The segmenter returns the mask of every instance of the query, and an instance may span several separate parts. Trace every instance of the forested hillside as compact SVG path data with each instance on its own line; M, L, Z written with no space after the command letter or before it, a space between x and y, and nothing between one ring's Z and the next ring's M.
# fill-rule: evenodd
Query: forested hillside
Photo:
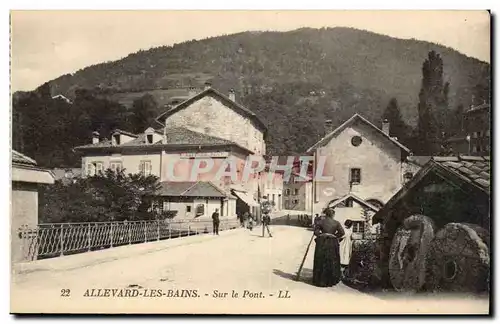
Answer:
M468 57L452 49L426 42L414 40L402 40L355 29L341 28L305 29L287 32L247 32L151 49L132 54L118 61L94 65L81 70L72 75L65 75L49 82L46 86L52 95L63 94L75 101L72 111L78 110L83 94L77 95L78 89L89 89L91 95L110 102L119 101L122 105L112 111L121 115L113 117L115 125L130 126L130 107L145 94L150 93L157 102L153 109L159 114L170 96L179 95L180 90L192 86L201 87L207 79L219 90L226 92L231 88L235 89L238 100L259 115L269 128L269 148L271 154L302 153L324 133L323 124L325 118L331 119L337 125L357 112L379 125L384 111L391 99L396 99L404 121L413 127L417 124L419 93L422 82L422 65L431 49L439 53L443 61L443 80L449 83L447 105L438 117L446 120L459 105L469 106L474 95L477 101L489 98L490 65ZM103 124L98 119L99 112L94 112L96 121L85 125L90 127ZM23 101L29 94L16 97L17 104L27 106ZM80 134L70 141L84 141L84 134ZM51 119L57 120L58 110L53 110ZM94 129L88 128L87 139ZM116 107L110 103L101 107ZM52 142L55 150L59 146Z

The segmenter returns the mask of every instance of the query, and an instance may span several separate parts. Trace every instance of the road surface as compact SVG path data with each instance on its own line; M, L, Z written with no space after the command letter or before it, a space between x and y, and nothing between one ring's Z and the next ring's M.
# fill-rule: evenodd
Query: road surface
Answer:
M162 242L151 243L153 247L140 252L130 253L134 249L142 248L137 246L115 248L121 254L81 264L82 258L95 258L101 251L43 261L51 267L36 269L14 276L11 286L11 312L139 313L219 313L312 314L437 313L488 313L488 300L479 298L407 297L403 295L380 295L363 293L341 284L330 288L318 288L310 284L314 250L314 242L306 260L303 272L303 278L299 283L293 280L312 233L308 229L288 226L272 226L273 237L260 238L261 227L251 231L243 229L221 232L220 236L205 235ZM131 296L136 293L143 295Z

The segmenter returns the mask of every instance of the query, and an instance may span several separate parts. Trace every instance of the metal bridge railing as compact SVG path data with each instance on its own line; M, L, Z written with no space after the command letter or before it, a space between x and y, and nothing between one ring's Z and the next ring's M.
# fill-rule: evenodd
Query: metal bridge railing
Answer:
M24 259L29 261L91 251L120 246L161 240L208 233L212 233L213 227L211 220L193 219L195 220L165 220L110 222L66 223L52 223L40 224L36 227L21 227L18 232L21 243ZM221 231L238 228L239 224L238 219L221 219L219 229Z

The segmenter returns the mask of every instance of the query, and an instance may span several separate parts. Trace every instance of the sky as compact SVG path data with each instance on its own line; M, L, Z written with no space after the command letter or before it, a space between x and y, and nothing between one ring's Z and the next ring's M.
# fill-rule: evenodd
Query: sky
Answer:
M490 58L490 17L487 11L11 11L11 91L29 91L50 80L67 73L73 73L89 65L119 59L139 50L191 40L251 30L271 31L286 31L304 27L316 28L341 26L358 28L399 38L413 38L441 44L455 49L464 54L489 62Z

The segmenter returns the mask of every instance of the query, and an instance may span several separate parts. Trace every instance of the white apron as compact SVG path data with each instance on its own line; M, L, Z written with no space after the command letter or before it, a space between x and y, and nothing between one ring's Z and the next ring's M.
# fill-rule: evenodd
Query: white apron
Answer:
M341 265L345 265L345 266L349 265L350 257L351 259L352 247L352 227L349 229L345 229L345 234L342 241L340 243L340 259Z

